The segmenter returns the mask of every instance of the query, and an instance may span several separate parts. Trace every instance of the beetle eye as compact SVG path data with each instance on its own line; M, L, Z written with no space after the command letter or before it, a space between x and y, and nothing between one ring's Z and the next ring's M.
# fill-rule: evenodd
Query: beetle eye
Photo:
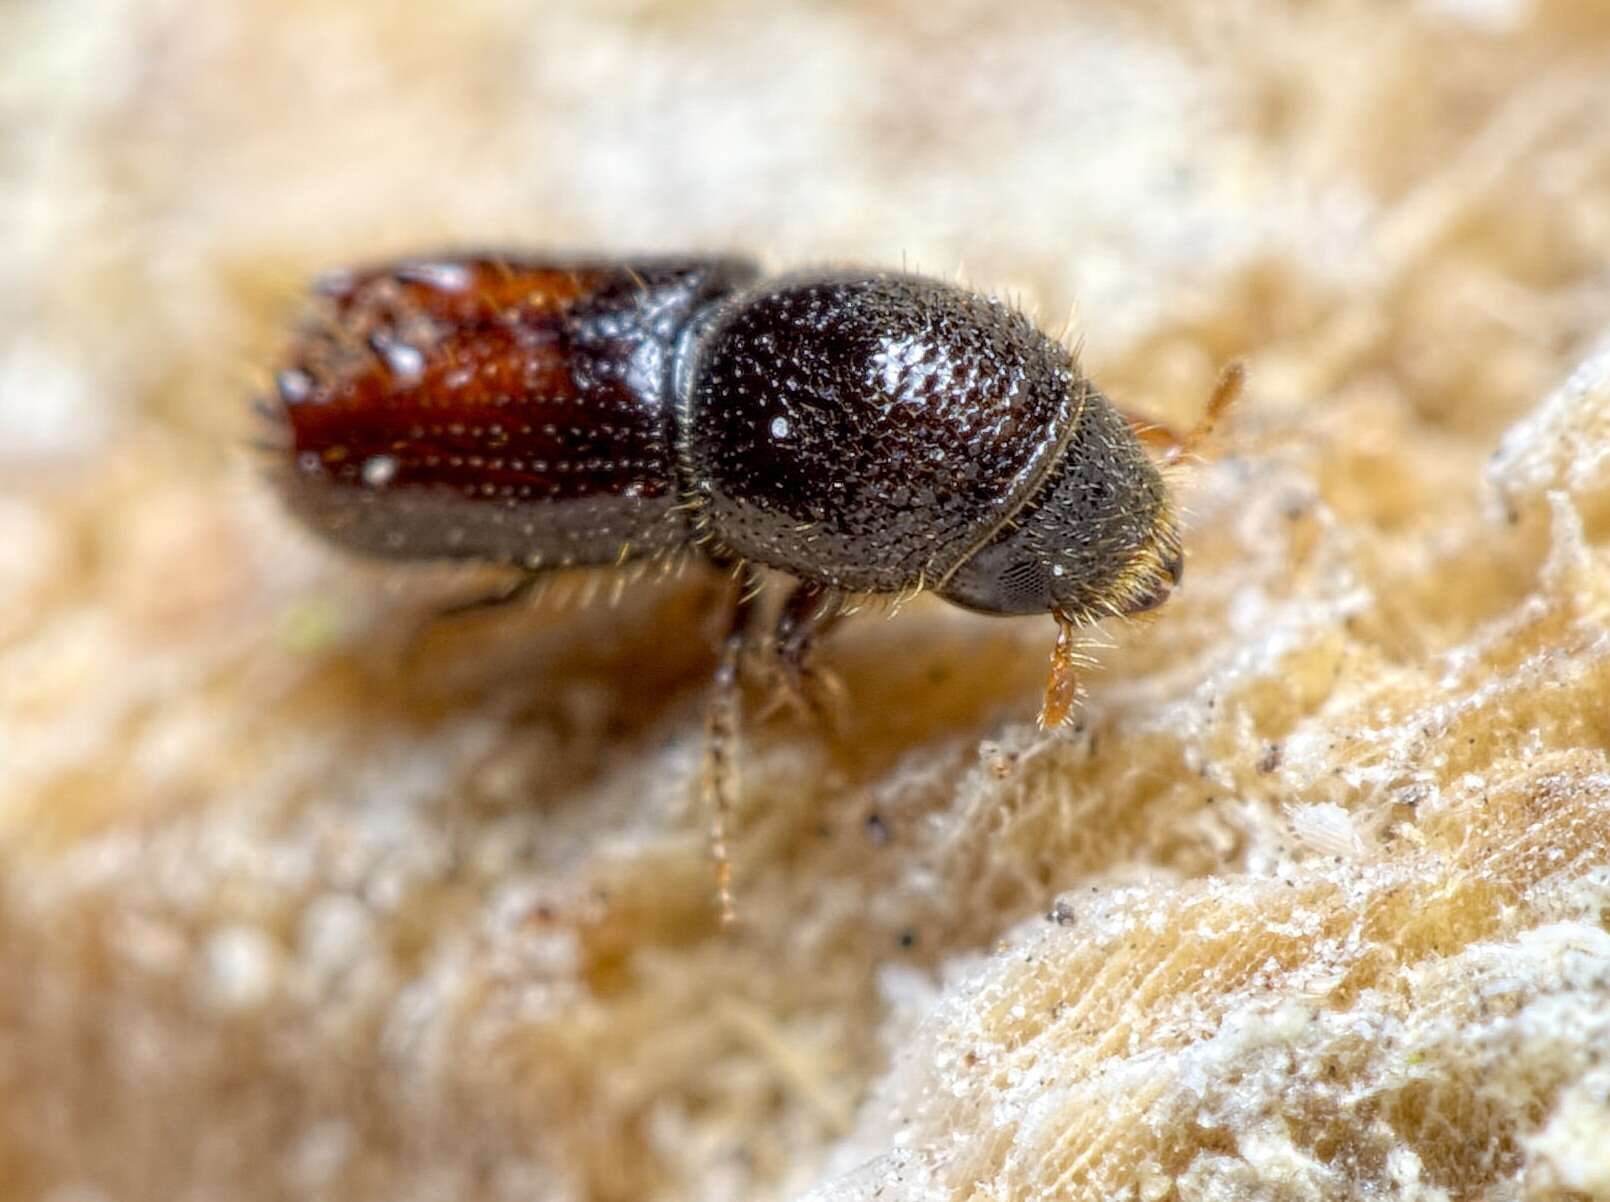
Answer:
M1019 560L1008 567L1001 575L999 582L1001 596L1012 610L1042 608L1047 604L1049 596L1048 581L1044 565L1032 560Z

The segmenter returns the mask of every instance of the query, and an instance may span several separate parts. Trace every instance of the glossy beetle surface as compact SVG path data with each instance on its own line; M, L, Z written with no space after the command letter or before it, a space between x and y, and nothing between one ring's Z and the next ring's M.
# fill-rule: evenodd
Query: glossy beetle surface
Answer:
M1069 351L1004 303L923 276L846 269L766 279L743 260L571 260L470 256L406 262L334 275L324 280L277 382L288 447L277 473L289 506L324 536L359 552L402 558L463 558L507 563L528 572L694 552L724 563L758 563L795 576L805 597L784 612L798 627L832 609L825 599L932 589L957 604L992 614L1052 613L1069 624L1156 606L1180 576L1179 534L1166 486L1125 420L1078 370Z

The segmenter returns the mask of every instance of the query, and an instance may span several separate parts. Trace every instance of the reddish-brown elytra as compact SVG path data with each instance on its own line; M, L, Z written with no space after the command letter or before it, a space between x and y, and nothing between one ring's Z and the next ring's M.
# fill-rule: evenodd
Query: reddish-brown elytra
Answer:
M610 563L674 549L686 542L685 521L671 516L679 502L673 413L665 387L677 333L702 305L748 276L733 263L549 264L485 257L411 263L331 276L318 286L316 302L278 382L292 453L280 468L283 490L293 509L324 534L357 551L409 559L444 557L498 562L525 568Z
M796 582L778 615L772 639L786 674L798 680L812 642L858 597L932 591L960 606L993 615L1053 614L1061 627L1041 721L1060 725L1075 704L1073 628L1160 605L1181 577L1180 539L1175 504L1130 424L1081 372L1069 351L1008 305L949 284L904 273L849 268L766 279L743 259L564 259L486 254L412 260L332 275L321 282L278 379L279 404L269 410L286 437L273 469L290 509L325 537L356 552L402 559L471 559L518 568L518 582L490 602L512 600L548 569L693 555L733 570L736 582L710 723L709 788L714 796L723 917L731 917L723 819L731 799L739 662L755 626L755 566L788 573ZM1208 420L1231 401L1241 377L1227 371Z

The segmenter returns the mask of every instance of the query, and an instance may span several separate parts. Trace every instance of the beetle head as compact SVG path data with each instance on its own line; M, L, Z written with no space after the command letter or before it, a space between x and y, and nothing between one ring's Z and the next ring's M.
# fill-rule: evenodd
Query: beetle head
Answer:
M1080 622L1146 611L1160 605L1179 582L1183 567L1179 531L1165 482L1125 422L1101 394L1091 388L1076 429L1046 479L1008 521L952 571L938 590L946 599L970 609L995 614L1056 613Z

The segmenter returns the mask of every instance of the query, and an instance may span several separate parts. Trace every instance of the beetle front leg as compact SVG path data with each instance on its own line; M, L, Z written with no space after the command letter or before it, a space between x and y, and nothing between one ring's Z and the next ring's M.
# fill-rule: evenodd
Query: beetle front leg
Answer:
M844 618L844 595L837 589L810 582L800 582L788 594L777 617L773 639L776 669L787 697L797 706L815 716L832 715L842 698L842 686L835 676L811 664L810 657L814 645Z
M722 643L706 718L704 758L702 781L711 816L710 847L715 866L717 895L721 925L726 928L734 924L736 913L731 882L729 823L734 810L738 787L738 756L742 717L742 661L757 610L760 591L758 579L746 566L737 575L727 630Z

